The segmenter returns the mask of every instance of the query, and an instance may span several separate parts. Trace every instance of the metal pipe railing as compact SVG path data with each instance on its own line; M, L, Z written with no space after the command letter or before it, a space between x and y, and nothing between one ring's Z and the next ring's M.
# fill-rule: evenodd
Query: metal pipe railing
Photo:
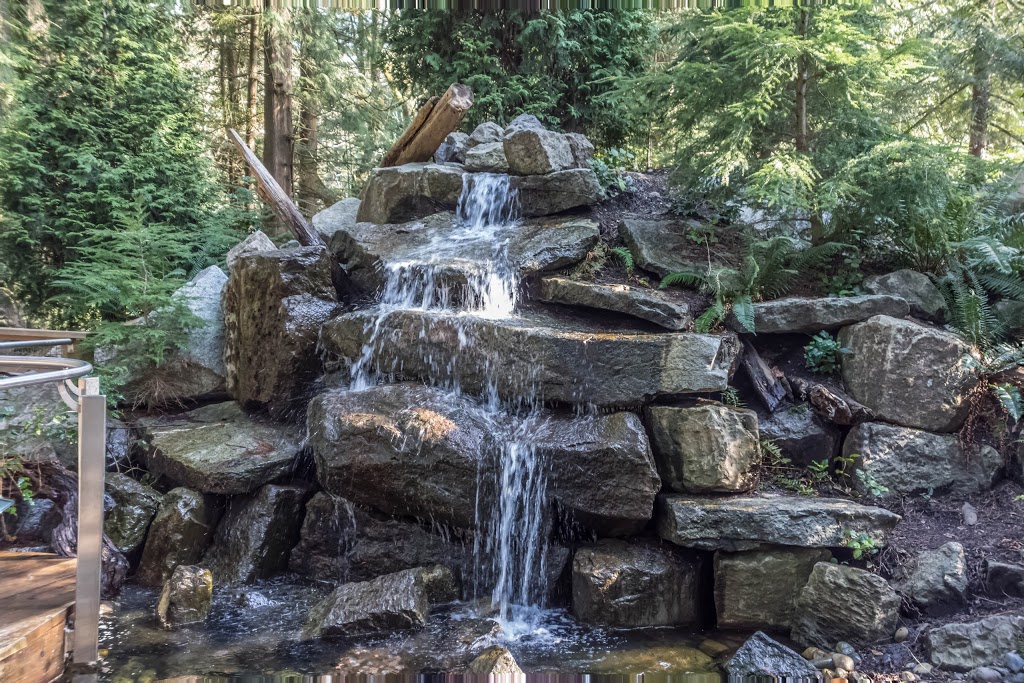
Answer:
M76 665L93 666L98 660L98 627L101 591L101 567L106 437L106 397L100 394L99 379L85 377L94 369L90 363L75 359L35 356L0 356L0 374L13 374L8 377L0 377L0 390L57 382L60 396L78 415L78 518L75 617L73 660ZM0 342L0 350L72 344L69 338L45 340ZM77 387L72 383L78 379Z

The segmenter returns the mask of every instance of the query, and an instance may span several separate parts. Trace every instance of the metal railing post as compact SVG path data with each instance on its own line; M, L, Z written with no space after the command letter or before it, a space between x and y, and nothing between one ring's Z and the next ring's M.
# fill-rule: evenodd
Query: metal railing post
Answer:
M78 413L79 423L77 571L73 660L76 665L94 665L98 660L98 627L101 591L104 480L105 474L106 398L99 393L99 383L97 378L79 379Z

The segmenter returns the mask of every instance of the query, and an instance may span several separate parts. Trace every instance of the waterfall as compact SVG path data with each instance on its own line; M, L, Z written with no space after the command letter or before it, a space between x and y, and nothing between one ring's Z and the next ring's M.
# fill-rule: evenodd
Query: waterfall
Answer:
M367 341L351 368L351 388L358 391L388 380L389 374L374 364L378 350L389 341L381 337L382 322L394 312L406 310L446 311L466 321L473 317L504 318L516 315L521 274L509 257L507 239L501 235L521 222L518 195L507 174L464 174L463 187L451 229L439 235L400 262L380 264L385 276L375 315L368 324ZM550 525L545 466L532 441L542 418L537 393L529 388L511 405L499 399L493 386L481 400L480 412L494 427L495 452L481 455L478 477L473 571L475 595L484 586L491 587L491 603L505 622L513 621L543 605L547 596L546 565ZM459 325L461 348L474 346L471 326ZM457 382L434 378L434 382L454 392L462 392ZM436 359L439 364L450 365L450 359ZM527 374L537 373L537 368L527 368Z

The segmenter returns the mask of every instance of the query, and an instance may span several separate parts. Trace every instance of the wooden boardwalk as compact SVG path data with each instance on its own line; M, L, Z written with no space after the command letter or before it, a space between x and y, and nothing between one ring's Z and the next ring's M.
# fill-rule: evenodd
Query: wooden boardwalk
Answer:
M47 683L62 675L65 661L65 627L74 610L76 560L45 553L21 553L0 551L0 680L4 683Z

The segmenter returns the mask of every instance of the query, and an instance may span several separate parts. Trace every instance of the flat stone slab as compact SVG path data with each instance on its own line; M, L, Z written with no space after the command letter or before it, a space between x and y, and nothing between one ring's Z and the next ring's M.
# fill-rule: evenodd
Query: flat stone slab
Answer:
M876 315L886 315L896 318L903 318L910 314L910 305L902 298L890 295L861 295L863 296L814 298L792 297L762 302L754 304L754 316L756 334L791 333L815 334L821 331L834 331L842 327L863 321Z
M232 495L252 491L287 472L301 447L301 435L294 429L285 425L257 421L245 414L235 401L208 406L178 415L142 419L143 437L148 446L143 458L148 471L163 475L189 488L200 492Z
M537 298L541 301L583 307L620 313L651 322L671 330L678 331L687 329L692 321L688 306L684 303L677 303L654 290L620 284L600 284L553 276L541 278Z
M376 309L343 315L323 325L321 343L334 369L361 356L365 345L374 347L373 366L383 373L410 378L458 382L465 391L481 394L493 381L499 394L507 398L534 396L551 401L602 406L635 405L662 395L724 391L739 346L735 336L686 333L649 333L625 327L598 326L591 320L536 312L499 319L487 319L450 312L414 310L393 311L378 322Z
M365 582L343 584L310 611L305 631L306 637L353 636L399 630L417 629L425 626L429 612L429 598L422 571L411 569L390 574Z
M399 225L381 225L367 222L351 223L343 212L332 207L314 216L314 226L321 232L331 232L330 249L359 285L370 290L377 290L386 282L386 267L429 267L441 273L446 282L463 283L481 272L481 264L499 262L525 276L537 272L563 268L582 260L599 240L599 227L596 222L583 218L551 219L532 219L516 224L498 226L475 233L460 226L451 212L444 212Z
M656 515L657 530L662 538L679 546L708 550L741 551L772 545L831 548L844 546L844 535L848 532L867 535L881 545L902 517L885 509L857 504L846 500L772 495L767 495L723 497L702 497L683 495L663 495L659 497Z

